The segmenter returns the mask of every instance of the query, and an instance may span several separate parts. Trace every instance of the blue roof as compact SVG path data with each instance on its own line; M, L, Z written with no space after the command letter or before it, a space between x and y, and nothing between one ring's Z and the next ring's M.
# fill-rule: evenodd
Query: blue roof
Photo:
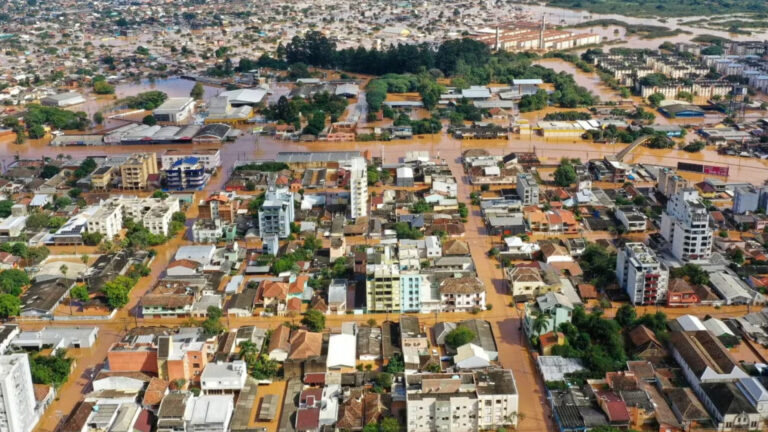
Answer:
M178 160L172 164L172 167L177 167L183 164L185 164L194 165L199 163L199 157L189 156Z

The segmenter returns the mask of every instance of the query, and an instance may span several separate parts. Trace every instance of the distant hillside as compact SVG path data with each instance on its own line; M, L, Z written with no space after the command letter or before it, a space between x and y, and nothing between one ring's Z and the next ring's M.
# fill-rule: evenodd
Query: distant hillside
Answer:
M608 14L618 14L630 16L663 16L667 17L711 15L750 12L757 13L768 13L768 1L764 0L677 0L673 1L667 0L550 0L546 3L552 6L586 10L593 13Z

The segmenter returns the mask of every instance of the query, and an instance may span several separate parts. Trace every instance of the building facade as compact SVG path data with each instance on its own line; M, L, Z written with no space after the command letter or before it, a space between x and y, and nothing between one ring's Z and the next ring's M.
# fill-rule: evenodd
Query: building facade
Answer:
M166 186L170 189L182 190L191 189L198 189L204 186L206 181L205 169L202 163L195 157L190 156L176 161L168 168L164 169L166 181Z
M517 193L521 200L524 206L535 205L539 203L539 186L534 177L529 173L519 173L517 176Z
M292 192L285 188L278 189L271 186L267 191L262 208L259 212L259 227L260 237L264 238L267 234L276 234L280 238L287 238L290 234L291 223L294 221L294 197Z
M153 174L158 174L157 158L155 153L141 153L133 155L125 162L120 166L120 170L123 189L129 189L134 190L147 188L148 180L149 176Z
M627 243L624 248L620 250L617 256L616 273L620 285L628 294L632 303L639 305L657 304L662 302L667 298L668 271L659 261L651 249L642 243Z
M36 404L29 362L27 354L12 354L10 355L0 356L0 430L11 432L28 432L33 429L39 419L35 409Z
M666 241L670 243L672 254L677 258L684 261L702 261L710 258L713 244L713 230L710 224L707 208L700 202L698 192L694 189L683 189L671 197L667 204L667 208L662 212L661 225L661 234Z

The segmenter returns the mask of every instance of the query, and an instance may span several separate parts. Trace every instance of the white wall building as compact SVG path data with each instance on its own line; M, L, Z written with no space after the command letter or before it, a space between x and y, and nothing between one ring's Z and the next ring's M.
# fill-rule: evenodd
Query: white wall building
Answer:
M208 363L203 371L201 375L201 388L205 394L210 394L230 393L242 390L245 384L247 376L247 370L245 362L241 360L237 360L232 362L226 362Z
M39 418L35 410L36 404L29 362L27 354L13 354L0 356L0 430L10 432L29 432L34 428Z
M179 123L189 118L194 111L195 104L193 99L190 97L180 97L176 98L170 98L154 110L153 114L157 121L162 122Z
M368 197L367 174L367 168L365 159L359 157L351 159L350 176L350 218L355 219L367 216L368 212Z
M652 250L642 243L627 243L624 248L620 250L617 256L616 273L620 286L625 289L633 304L657 304L666 299L668 280L668 270L661 264Z
M191 157L196 157L206 170L212 170L221 166L221 161L220 150L218 149L180 150L172 149L166 151L161 157L161 164L163 168L171 167L176 161Z
M101 234L107 239L111 239L119 233L123 227L123 206L121 202L103 202L98 210L87 220L87 228L88 232Z
M518 173L516 186L517 194L524 206L535 205L539 203L539 186L532 174L528 173Z
M450 374L411 374L406 376L407 432L431 432L436 430L456 432L473 432L479 430L493 430L506 426L516 427L518 406L518 393L512 371L499 369L472 373Z
M671 252L676 258L686 261L699 261L708 260L711 256L713 240L713 230L709 223L709 217L706 207L699 200L698 192L694 189L683 189L671 197L667 204L666 210L662 212L661 225L661 234L671 245Z

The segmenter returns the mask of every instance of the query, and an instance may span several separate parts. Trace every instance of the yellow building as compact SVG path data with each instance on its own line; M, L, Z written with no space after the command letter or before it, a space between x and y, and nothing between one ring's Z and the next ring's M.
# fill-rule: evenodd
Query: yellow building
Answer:
M138 153L133 155L124 163L120 166L120 170L122 179L122 187L125 189L146 189L148 177L153 174L158 174L157 158L155 153Z
M109 188L112 179L113 167L111 166L102 166L95 170L91 175L91 187L95 190L105 190Z

